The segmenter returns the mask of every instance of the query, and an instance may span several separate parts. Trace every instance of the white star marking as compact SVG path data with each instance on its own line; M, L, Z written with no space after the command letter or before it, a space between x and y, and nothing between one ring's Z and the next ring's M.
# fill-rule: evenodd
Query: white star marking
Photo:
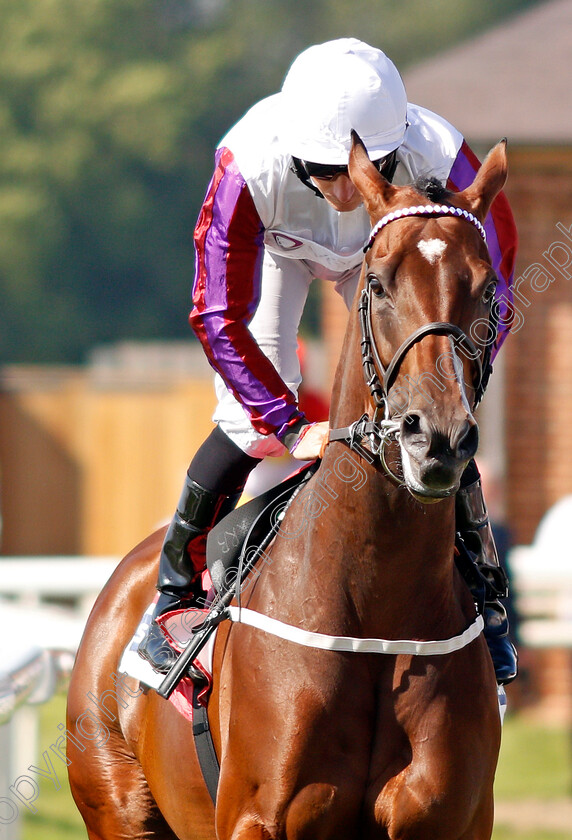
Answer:
M447 246L446 242L435 238L436 239L420 240L418 243L418 248L425 259L427 259L430 264L434 264L437 260L441 258Z

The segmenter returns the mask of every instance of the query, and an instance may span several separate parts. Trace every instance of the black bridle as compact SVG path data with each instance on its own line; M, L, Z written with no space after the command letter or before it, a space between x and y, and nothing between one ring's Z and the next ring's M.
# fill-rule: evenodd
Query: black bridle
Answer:
M489 335L482 355L468 335L458 326L449 322L431 322L415 330L399 347L387 366L383 364L373 334L371 318L372 288L366 273L364 288L361 293L358 307L361 335L361 354L364 377L370 392L374 407L373 420L366 414L348 428L330 430L330 441L339 440L344 442L372 463L371 455L380 457L387 472L391 473L384 461L383 450L388 439L395 439L399 425L390 415L388 395L406 355L414 345L428 335L445 335L451 337L455 345L462 344L476 367L474 409L478 406L486 389L492 371L491 352L497 330L495 307L491 306L489 317ZM438 215L453 215L472 222L486 243L486 237L483 226L473 214L447 205L425 205L395 211L383 217L374 227L364 251L371 247L376 236L386 224L397 219L413 216Z
M384 408L388 420L388 393L395 380L402 362L413 345L428 335L447 335L455 338L455 344L463 344L476 367L474 409L481 400L492 371L490 360L491 347L487 345L482 359L474 343L460 327L450 322L431 322L417 329L405 340L394 354L389 364L385 366L381 360L373 334L371 322L371 287L366 281L366 286L361 293L358 308L362 340L361 345L362 364L366 383L369 387L373 402L376 409Z

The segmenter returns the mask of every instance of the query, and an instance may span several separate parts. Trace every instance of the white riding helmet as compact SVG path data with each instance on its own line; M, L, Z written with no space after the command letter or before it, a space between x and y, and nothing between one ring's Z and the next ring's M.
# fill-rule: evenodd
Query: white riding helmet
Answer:
M382 51L354 38L344 38L313 46L307 49L296 58L286 76L281 93L284 117L283 136L289 153L303 160L324 164L347 165L351 144L351 129L356 130L367 148L370 159L375 160L388 155L402 143L406 127L407 98L403 81L395 66Z

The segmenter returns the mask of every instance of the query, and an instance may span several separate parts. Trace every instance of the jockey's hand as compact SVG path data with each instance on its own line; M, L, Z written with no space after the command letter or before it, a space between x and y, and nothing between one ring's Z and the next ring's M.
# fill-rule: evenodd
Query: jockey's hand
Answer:
M292 453L293 457L298 460L305 461L313 460L322 456L322 451L327 442L329 433L329 421L315 423L305 430L300 441Z

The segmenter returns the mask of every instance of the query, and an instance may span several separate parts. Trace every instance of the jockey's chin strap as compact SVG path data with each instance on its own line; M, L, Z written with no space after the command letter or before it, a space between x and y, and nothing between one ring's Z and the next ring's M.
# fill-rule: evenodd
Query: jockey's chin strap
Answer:
M323 199L324 197L322 193L312 181L301 159L296 157L292 158L293 163L291 169L301 182L315 194L319 198Z
M489 318L489 333L483 356L469 337L461 328L451 322L431 322L415 330L400 346L386 367L381 360L373 333L371 317L372 290L366 276L358 307L361 335L361 353L364 378L369 389L374 408L373 419L366 413L348 427L330 430L329 441L342 441L372 464L379 459L388 476L401 484L402 480L389 469L384 454L386 443L398 439L400 422L391 417L388 394L397 376L400 366L411 347L427 335L436 334L450 336L454 350L456 345L463 345L469 357L476 365L474 410L481 400L492 372L491 358L491 348L497 333L496 314L492 306ZM469 211L447 205L431 204L410 207L392 211L376 223L364 248L364 253L371 248L375 238L382 229L392 221L413 216L448 215L464 219L474 225L486 244L486 233L480 221Z

